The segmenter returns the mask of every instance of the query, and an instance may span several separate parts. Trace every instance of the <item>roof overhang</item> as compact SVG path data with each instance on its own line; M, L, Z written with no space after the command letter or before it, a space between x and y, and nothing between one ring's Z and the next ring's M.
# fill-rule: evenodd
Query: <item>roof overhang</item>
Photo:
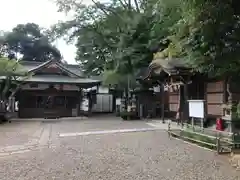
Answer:
M34 74L38 71L42 69L51 65L55 65L64 72L65 72L71 76L73 77L77 77L81 78L82 77L77 74L69 70L60 63L52 60L45 62L29 70L28 71L29 74Z
M101 85L102 80L98 80L83 78L67 78L67 77L63 79L63 78L46 77L42 76L34 76L30 77L17 77L15 80L15 81L23 83L28 83L49 84L65 84L81 86L83 88L90 88L92 87ZM0 76L0 82L7 78L5 77L7 76Z
M167 58L163 59L156 59L154 60L149 64L147 72L145 77L143 77L144 80L151 79L155 77L159 78L157 79L159 80L167 78L165 77L174 76L185 75L190 74L190 69L183 60L184 59L170 58Z

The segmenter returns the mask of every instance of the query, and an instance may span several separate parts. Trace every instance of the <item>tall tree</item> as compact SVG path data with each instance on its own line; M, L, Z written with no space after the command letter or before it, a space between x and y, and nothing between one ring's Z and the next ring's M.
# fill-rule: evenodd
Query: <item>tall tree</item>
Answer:
M64 35L70 32L69 36L70 40L76 38L77 55L76 60L80 61L80 64L85 71L90 74L96 73L98 74L103 72L110 71L113 78L113 73L118 74L114 77L122 77L127 74L134 76L142 67L146 67L152 59L154 52L158 49L163 49L167 47L169 43L170 27L178 21L180 17L178 11L179 5L179 1L173 0L150 0L146 1L132 0L127 1L121 0L111 0L106 3L93 1L93 5L87 6L75 1L58 0L57 2L61 11L69 12L70 11L74 12L75 16L71 21L59 23L53 27L53 31L57 37Z
M6 112L3 114L1 113L0 117L0 121L2 121L6 120L5 113L8 111L14 110L13 109L14 106L13 105L11 100L9 105L9 99L15 95L15 94L19 89L21 84L18 80L20 77L23 81L23 79L28 78L28 74L25 72L23 70L20 65L16 60L5 58L0 57L0 106L1 112ZM7 105L9 109L7 110Z
M19 55L20 56L22 60L33 61L40 61L42 62L47 61L52 59L61 60L61 55L58 49L52 45L51 44L49 38L37 24L31 23L27 23L29 24L20 24L13 28L11 32L9 32L1 33L0 40L0 53L2 56L6 56L10 58L11 59L19 58Z
M181 48L184 49L184 56L191 67L198 71L209 73L214 76L231 76L235 74L239 74L240 68L240 7L240 2L237 0L231 0L223 1L219 0L199 1L194 1L182 0L181 7L181 15L182 17L173 29L174 36L180 44Z
M19 63L17 61L6 58L1 57L0 60L0 75L1 79L0 92L0 99L5 101L6 100L7 100L9 96L13 96L20 86L20 85L17 80L19 79L17 78L27 78L28 76L27 72L23 71L23 69Z

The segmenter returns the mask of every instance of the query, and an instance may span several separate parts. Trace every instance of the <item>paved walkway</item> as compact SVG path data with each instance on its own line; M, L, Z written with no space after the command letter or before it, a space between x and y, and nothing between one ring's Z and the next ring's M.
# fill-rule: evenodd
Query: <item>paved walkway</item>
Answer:
M23 123L19 122L14 122L10 123L0 124L0 147L2 146L6 146L19 145L23 144L38 138L41 132L41 123L39 122L27 122Z
M51 140L55 137L57 136L57 133L54 137L52 134L52 121L43 122L34 120L34 121L28 120L30 121L24 121L20 120L22 121L12 121L12 123L8 123L0 125L0 157L8 155L17 154L27 152L38 149L45 146L49 146L51 144Z

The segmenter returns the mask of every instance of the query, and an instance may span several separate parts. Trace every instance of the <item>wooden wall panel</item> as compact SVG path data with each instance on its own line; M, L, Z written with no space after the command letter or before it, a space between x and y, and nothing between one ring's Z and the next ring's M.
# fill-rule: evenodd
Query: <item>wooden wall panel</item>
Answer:
M178 110L179 96L179 92L169 92L169 102L168 100L169 107L169 111L172 112L177 112Z
M222 116L223 112L221 107L219 106L221 105L216 105L218 104L214 105L209 104L208 103L207 108L208 115L221 116Z
M210 93L212 94L207 94L207 103L210 104L214 103L221 104L224 102L224 94L222 93Z
M170 93L166 92L164 94L164 103L167 104L169 103L169 94ZM161 98L162 98L162 97L161 96Z
M207 92L224 92L224 81L220 81L216 82L208 82L207 85Z
M219 81L215 82L207 82L206 85L206 92L207 110L207 114L213 116L222 116L223 112L221 105L225 102L225 94L224 96L225 89L225 85L224 81Z
M179 95L177 94L169 94L169 104L178 104L179 99Z
M169 104L169 110L172 111L177 112L178 108L178 104Z

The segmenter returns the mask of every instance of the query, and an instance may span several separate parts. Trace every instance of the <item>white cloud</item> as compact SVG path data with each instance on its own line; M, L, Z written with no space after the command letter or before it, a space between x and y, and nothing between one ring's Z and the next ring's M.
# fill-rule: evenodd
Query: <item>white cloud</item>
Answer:
M53 24L57 23L60 20L65 20L67 19L65 15L65 14L57 12L57 8L55 4L49 0L0 0L1 7L0 14L0 22L1 26L0 29L6 31L10 30L18 24L22 24L26 23L31 22L38 24L42 27L48 28ZM75 58L75 53L76 49L74 45L67 45L63 40L59 40L56 44L56 45L59 49L63 55L65 60L70 63L75 63L74 56ZM86 0L87 3L91 0Z

